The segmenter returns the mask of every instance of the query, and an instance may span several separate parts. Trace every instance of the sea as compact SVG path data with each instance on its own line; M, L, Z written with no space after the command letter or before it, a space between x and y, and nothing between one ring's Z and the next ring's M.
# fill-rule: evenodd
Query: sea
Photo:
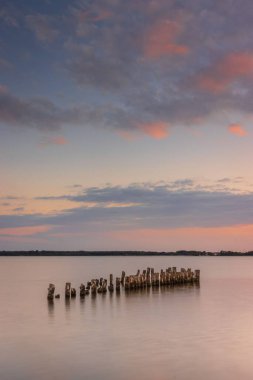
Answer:
M0 257L0 380L184 380L202 379L209 380L253 380L253 257L129 257L120 256L116 257ZM99 294L95 296L88 295L83 300L77 295L76 299L65 300L64 293L65 282L69 282L78 289L81 283L98 277L120 276L123 269L128 275L152 266L156 271L174 266L179 269L184 268L200 269L200 284L192 286L183 285L179 286L145 289L127 292ZM51 302L47 301L47 290L49 283L53 283L62 297Z

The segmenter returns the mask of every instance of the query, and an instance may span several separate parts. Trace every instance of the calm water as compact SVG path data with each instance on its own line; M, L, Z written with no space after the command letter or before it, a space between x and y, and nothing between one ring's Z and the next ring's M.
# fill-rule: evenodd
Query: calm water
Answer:
M92 258L88 257L62 258L0 258L0 380L77 380L81 379L94 380L129 380L142 379L149 380L188 379L245 380L253 378L253 258L163 257L158 258L142 257ZM129 274L152 265L156 271L169 266L201 268L201 287L184 287L131 293L126 295L123 291L119 297L115 294L98 295L95 299L89 296L82 302L79 297L66 303L63 297L50 306L46 298L48 283L53 282L56 286L56 292L63 294L65 281L70 281L76 287L94 277L107 276L111 273L119 275L123 269Z

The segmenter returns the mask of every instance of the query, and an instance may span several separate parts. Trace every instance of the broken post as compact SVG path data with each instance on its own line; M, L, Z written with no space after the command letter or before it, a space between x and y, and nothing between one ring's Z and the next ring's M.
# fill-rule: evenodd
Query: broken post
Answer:
M54 299L55 285L50 283L48 289L48 293L47 298L48 300L52 300Z

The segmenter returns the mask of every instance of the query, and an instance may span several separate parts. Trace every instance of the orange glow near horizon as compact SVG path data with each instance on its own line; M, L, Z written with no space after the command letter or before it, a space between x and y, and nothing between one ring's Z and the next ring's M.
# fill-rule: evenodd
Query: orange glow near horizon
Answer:
M135 245L147 250L163 250L167 251L184 249L209 250L219 251L223 249L226 250L247 250L246 246L253 246L253 224L249 224L245 225L240 225L220 227L191 227L160 229L139 229L133 230L115 231L111 233L111 237L123 243L133 239Z
M86 245L88 241L92 242L93 250L106 250L111 249L107 242L113 241L114 250L178 251L176 250L196 250L217 252L221 250L246 251L253 249L253 224L247 225L240 225L221 227L198 227L166 228L156 229L148 228L117 230L96 230L90 231L85 229L77 231L69 231L64 228L64 231L60 231L60 226L57 227L57 231L53 231L54 226L46 225L9 228L4 228L0 229L0 241L4 241L9 238L14 238L16 242L33 242L34 238L39 238L42 245L47 242L49 237L58 241L60 250L64 245L64 241L74 238L77 245L73 244L73 250L77 249L91 249ZM45 236L39 235L45 232Z
M51 228L51 226L45 225L41 225L39 226L27 226L23 227L7 228L0 228L0 236L21 236L19 237L26 236L30 236L45 232L48 232Z

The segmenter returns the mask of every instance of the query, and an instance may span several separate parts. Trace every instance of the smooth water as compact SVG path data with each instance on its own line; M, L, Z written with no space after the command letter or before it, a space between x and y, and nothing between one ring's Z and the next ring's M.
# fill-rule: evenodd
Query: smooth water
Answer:
M94 380L133 380L137 379L154 380L183 379L228 380L248 380L253 378L253 258L189 257L63 257L15 258L1 257L0 265L0 380L77 380L81 379ZM88 296L82 301L78 298L66 302L63 296L65 282L69 281L76 287L92 278L105 277L112 273L119 276L124 269L128 274L136 273L137 269L145 269L148 265L158 270L171 266L201 269L201 279L200 286L187 286L140 291L128 293ZM46 300L47 288L50 281L56 285L56 292L61 293L61 298L52 304Z

